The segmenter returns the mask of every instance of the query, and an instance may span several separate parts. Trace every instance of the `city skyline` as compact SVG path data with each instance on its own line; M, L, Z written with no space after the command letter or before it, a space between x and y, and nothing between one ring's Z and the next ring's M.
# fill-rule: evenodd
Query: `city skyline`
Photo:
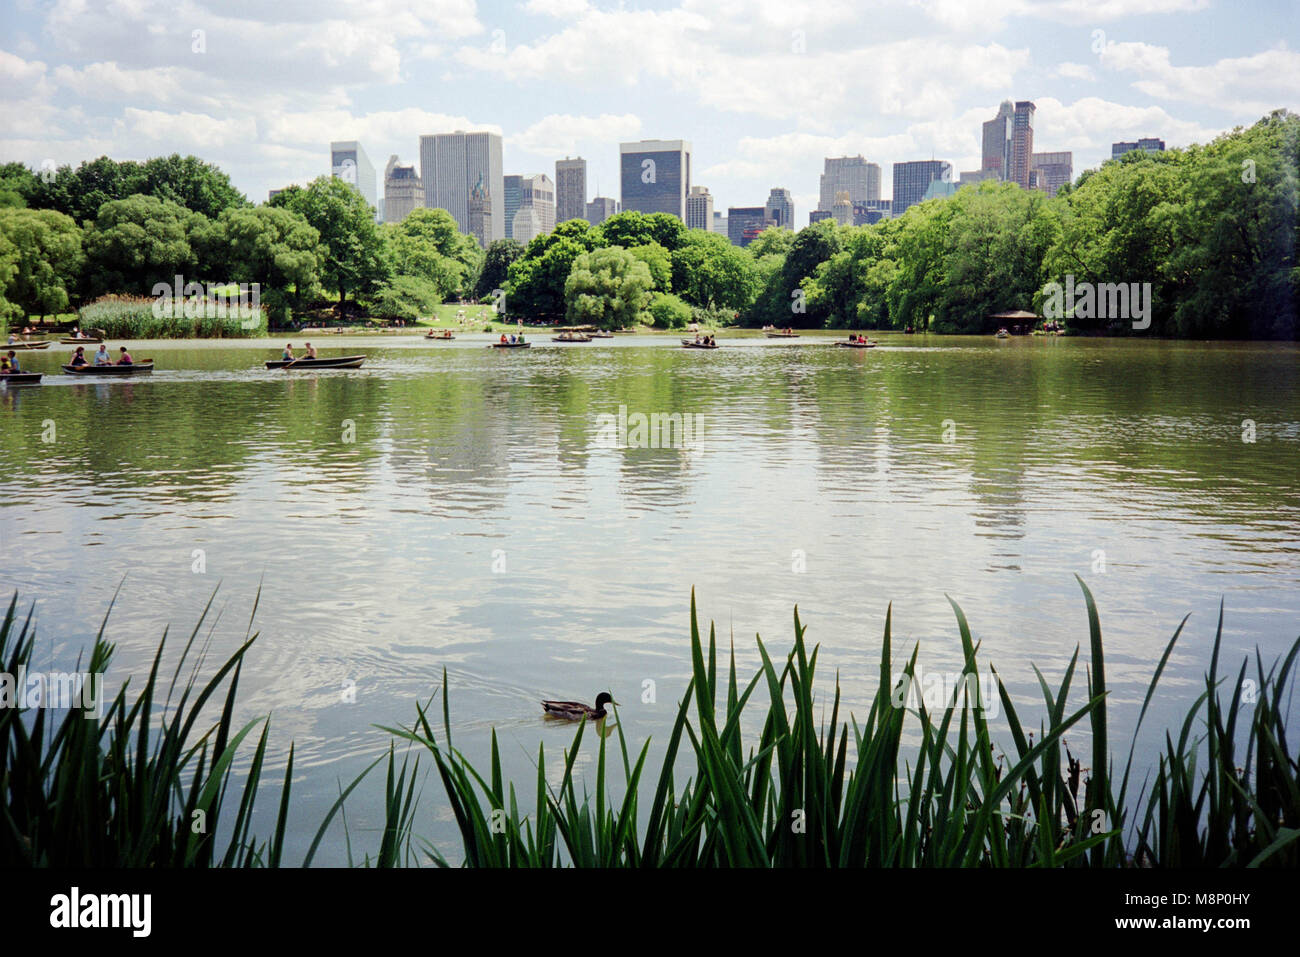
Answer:
M636 10L578 0L532 0L517 4L442 0L416 11L389 0L360 5L324 0L307 15L293 7L238 14L201 0L171 6L145 0L108 13L56 0L7 10L0 62L7 88L0 154L32 165L76 163L106 154L121 160L190 152L221 167L251 200L322 174L321 145L337 139L359 140L371 157L416 157L419 136L461 129L500 132L506 170L526 175L549 169L564 155L587 157L589 185L618 183L618 142L654 137L687 139L695 146L692 180L708 184L717 209L762 203L773 186L788 188L797 210L817 209L824 158L861 155L882 168L881 195L892 195L892 164L934 158L961 170L982 169L981 127L1005 99L1036 103L1034 150L1073 153L1075 175L1110 158L1111 144L1155 136L1174 148L1206 140L1300 99L1300 55L1278 40L1263 41L1233 10L1197 0L1135 0L1082 9L1065 2L1029 6L1009 0L974 4L884 2L873 8L869 42L842 29L857 16L850 5L738 3L724 16L698 0ZM1256 16L1285 20L1287 4L1263 4ZM525 93L541 82L548 89L544 107Z

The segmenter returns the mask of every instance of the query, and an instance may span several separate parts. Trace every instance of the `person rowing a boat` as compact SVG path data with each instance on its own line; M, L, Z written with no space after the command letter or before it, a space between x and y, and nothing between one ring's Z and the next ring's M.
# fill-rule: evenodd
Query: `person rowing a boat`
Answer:
M8 344L12 345L18 342L18 338L15 334L11 332L8 336L7 340Z
M101 366L111 365L112 361L105 345L101 343L94 357L94 365Z
M305 351L304 358L314 360L318 358L316 349L312 346L310 342L305 342Z
M119 348L120 356L116 364L119 365L133 365L133 360L126 347L123 346Z
M86 365L87 361L84 355L84 346L77 346L69 365L73 367L78 367Z

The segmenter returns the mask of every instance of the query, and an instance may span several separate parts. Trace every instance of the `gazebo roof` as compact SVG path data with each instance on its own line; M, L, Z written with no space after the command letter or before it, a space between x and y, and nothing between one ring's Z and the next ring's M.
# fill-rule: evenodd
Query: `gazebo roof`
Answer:
M1030 319L1036 319L1039 317L1034 313L1021 310L1017 310L993 314L989 317L997 319L1017 319L1021 320Z

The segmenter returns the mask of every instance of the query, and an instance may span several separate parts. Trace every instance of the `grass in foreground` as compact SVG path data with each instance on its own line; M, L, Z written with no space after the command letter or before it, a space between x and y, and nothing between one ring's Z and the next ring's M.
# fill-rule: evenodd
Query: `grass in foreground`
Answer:
M1285 741L1285 717L1300 640L1267 671L1257 656L1252 688L1243 662L1226 703L1219 668L1222 613L1205 685L1139 787L1132 779L1133 746L1120 772L1109 754L1103 645L1094 599L1081 582L1088 611L1090 660L1079 705L1066 706L1077 671L1078 649L1056 689L1039 673L1045 716L1036 729L1026 727L992 669L1007 727L998 744L981 709L906 707L892 682L891 618L886 616L879 689L863 721L842 715L838 684L825 721L825 701L813 692L818 648L808 648L796 608L793 650L776 662L758 638L762 668L741 686L733 653L720 681L713 628L704 642L691 599L692 672L655 781L648 781L649 742L632 759L622 727L599 726L594 796L574 767L589 727L579 724L557 788L547 785L546 753L539 745L532 812L522 812L515 784L505 782L495 732L486 775L453 746L445 679L441 741L422 706L413 727L384 729L430 752L460 831L460 858L467 866L1052 867L1300 866L1300 783L1297 754ZM0 828L0 866L131 867L281 866L288 828L294 751L289 751L273 833L263 841L249 832L266 752L269 721L232 722L243 659L257 637L252 634L206 683L198 683L203 656L183 683L179 680L203 622L202 617L184 646L164 700L159 675L166 633L138 694L124 685L98 718L72 708L56 726L48 709L0 708L0 785L6 801ZM385 787L385 828L366 865L414 864L417 761L398 766L390 746ZM10 676L31 665L35 640L30 621L16 618L16 595L0 623L0 660ZM382 757L349 784L325 816L301 865L309 866L332 819ZM767 699L757 740L744 742L740 722L761 687ZM965 616L953 603L968 676L979 676L977 653ZM1065 734L1077 726L1091 731L1090 773L1065 745ZM1183 628L1180 623L1155 670L1139 718L1140 726ZM101 627L85 670L103 673L113 657ZM243 743L261 726L245 774L233 776ZM622 765L621 798L613 799L610 763ZM208 703L223 703L215 725L199 724ZM419 842L435 863L450 863L435 847ZM915 679L915 649L902 673ZM618 748L612 760L606 749L615 731Z

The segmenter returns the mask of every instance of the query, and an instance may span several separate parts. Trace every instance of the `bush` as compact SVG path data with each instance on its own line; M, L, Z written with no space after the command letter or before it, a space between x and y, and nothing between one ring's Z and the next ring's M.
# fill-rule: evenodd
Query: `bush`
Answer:
M661 293L654 296L649 307L649 312L656 328L673 329L682 329L690 322L693 314L691 308L676 295Z
M693 312L693 321L702 326L710 328L733 325L736 321L736 312L732 309L714 306L698 307Z
M265 335L267 331L267 313L259 305L248 318L241 318L241 310L234 305L209 301L177 303L169 312L161 309L162 315L155 315L155 297L103 296L83 307L78 312L81 328L99 330L108 338L126 339L205 338L251 338Z
M442 300L437 287L433 282L416 276L400 275L382 286L369 303L371 314L382 318L415 321L432 313L434 309Z

